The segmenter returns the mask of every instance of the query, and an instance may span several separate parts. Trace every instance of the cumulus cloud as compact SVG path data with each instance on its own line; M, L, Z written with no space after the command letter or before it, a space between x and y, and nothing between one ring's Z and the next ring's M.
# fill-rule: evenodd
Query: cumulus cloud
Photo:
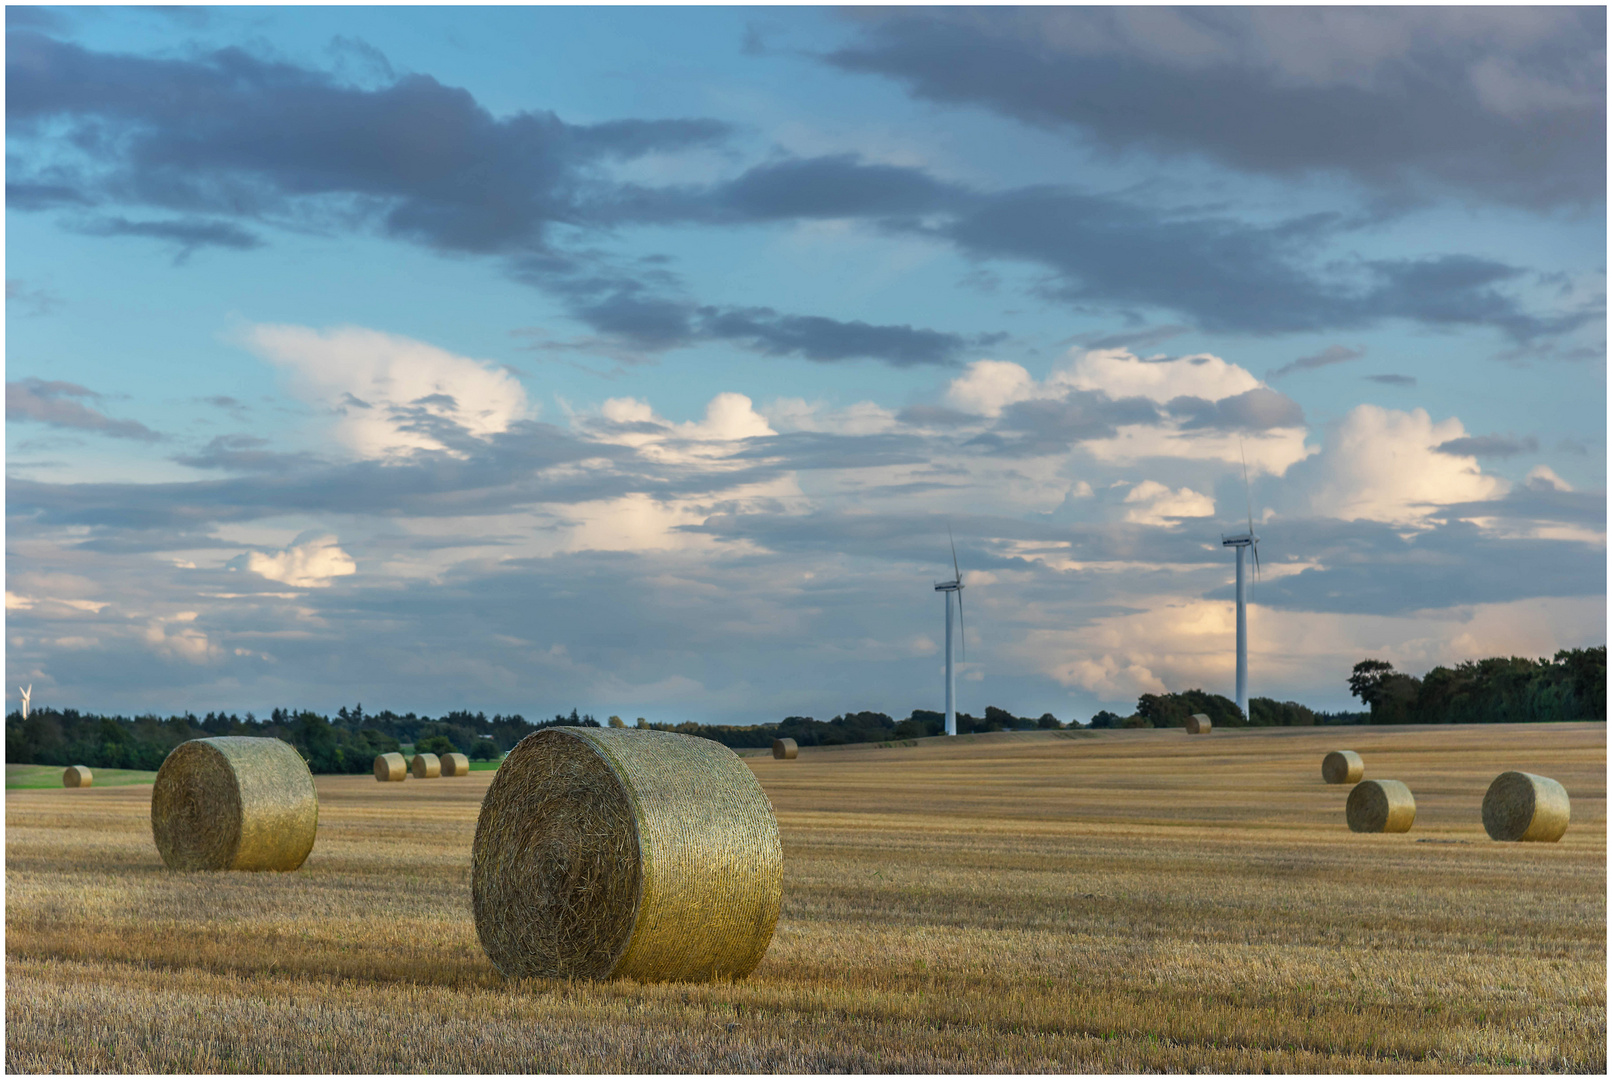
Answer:
M1179 518L1212 516L1215 511L1213 498L1185 487L1172 491L1168 486L1152 480L1146 480L1132 488L1123 499L1127 507L1125 520L1138 524L1155 525L1174 525Z
M1506 486L1503 480L1483 473L1474 457L1440 449L1467 435L1456 417L1435 422L1424 408L1405 412L1362 403L1329 429L1323 450L1316 461L1316 476L1309 497L1310 508L1317 514L1348 520L1364 519L1417 527L1442 505L1490 499L1504 493Z
M356 574L356 562L338 546L338 538L333 535L300 537L285 549L273 553L251 552L246 555L244 566L250 571L268 579L298 588L324 588L332 584L335 578Z
M320 330L298 326L262 324L248 327L242 336L250 349L288 372L293 393L328 412L336 439L360 458L388 458L419 450L462 450L450 446L460 434L482 439L504 431L533 412L520 381L502 366L453 354L438 347L404 337L352 326Z

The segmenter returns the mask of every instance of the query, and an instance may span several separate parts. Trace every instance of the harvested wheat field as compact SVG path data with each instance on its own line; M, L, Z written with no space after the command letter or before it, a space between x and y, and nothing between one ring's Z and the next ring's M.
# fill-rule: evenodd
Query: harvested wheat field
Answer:
M503 982L479 948L471 912L471 843L489 771L452 784L376 784L371 776L319 777L319 842L296 873L170 873L151 842L148 786L6 792L6 1066L12 1071L233 1072L1426 1071L1606 1071L1606 725L1578 724L1346 730L1374 774L1404 780L1417 796L1415 827L1407 834L1352 834L1343 818L1347 788L1324 784L1315 763L1340 741L1338 729L1218 730L1207 740L1175 731L1051 732L962 737L887 748L802 749L796 761L746 756L776 808L785 855L782 915L769 951L751 977L735 984ZM1572 826L1555 844L1495 843L1485 835L1480 804L1493 777L1511 769L1557 778L1572 796Z

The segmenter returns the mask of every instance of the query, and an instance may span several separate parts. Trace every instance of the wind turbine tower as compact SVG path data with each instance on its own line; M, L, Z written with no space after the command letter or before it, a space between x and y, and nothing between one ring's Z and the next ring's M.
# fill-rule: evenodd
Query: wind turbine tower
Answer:
M26 689L19 687L19 691L21 699L21 717L26 720L29 716L30 712L31 696L31 683Z
M955 677L952 624L953 598L955 594L960 635L963 621L961 592L963 585L956 557L955 544L952 540L951 547L954 563L954 580L935 584L934 589L945 594L946 608L945 663L945 735L952 736L957 735L955 708Z
M1248 657L1245 563L1245 552L1251 550L1256 575L1259 569L1258 546L1259 538L1252 532L1251 495L1248 504L1248 528L1245 533L1231 536L1222 535L1223 546L1236 548L1236 703L1246 720L1248 716L1247 671ZM1249 492L1246 464L1244 460L1245 494Z

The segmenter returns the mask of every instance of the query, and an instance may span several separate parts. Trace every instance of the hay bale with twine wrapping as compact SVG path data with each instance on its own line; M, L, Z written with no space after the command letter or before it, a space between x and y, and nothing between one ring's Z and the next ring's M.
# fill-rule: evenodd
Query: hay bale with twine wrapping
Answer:
M88 766L71 766L64 770L62 779L64 787L75 788L92 786L93 780L93 774Z
M502 763L483 801L472 852L472 903L479 940L494 966L507 978L632 978L645 981L743 978L758 965L770 942L781 908L782 852L772 805L752 773L731 750L713 741L653 730L553 728L525 737Z
M1321 770L1324 781L1329 784L1357 783L1363 778L1364 770L1363 761L1357 752L1346 750L1330 752L1324 757Z
M441 775L447 777L467 776L469 771L469 758L463 753L454 753L440 755Z
M1185 724L1187 733L1192 735L1207 734L1212 731L1212 722L1206 714L1191 714Z
M407 774L407 765L402 754L393 752L380 754L374 760L373 768L376 779L381 782L403 782Z
M274 738L218 737L183 742L166 757L153 784L151 811L154 840L167 867L177 870L296 870L313 848L317 830L318 798L307 764L290 744Z
M793 760L798 758L798 746L795 740L788 738L774 739L772 746L772 755L775 759L786 760Z
M1570 817L1570 802L1565 788L1558 782L1550 778L1518 771L1509 771L1499 775L1490 785L1482 803L1482 817L1485 830L1492 839L1499 841L1556 842L1566 832Z
M1405 783L1394 780L1370 780L1358 784L1350 791L1346 806L1346 820L1351 831L1363 833L1406 832L1411 829L1415 816L1415 800Z
M442 774L441 761L437 755L429 753L416 753L410 766L413 776L417 778L437 778Z

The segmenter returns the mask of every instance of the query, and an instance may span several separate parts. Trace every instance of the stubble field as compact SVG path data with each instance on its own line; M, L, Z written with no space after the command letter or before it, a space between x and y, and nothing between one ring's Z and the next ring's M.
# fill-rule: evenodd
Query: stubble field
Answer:
M481 954L470 913L469 850L481 798L493 774L386 785L365 777L321 777L319 842L296 874L169 873L149 834L149 786L6 792L6 1067L12 1071L226 1072L1083 1071L1606 1071L1606 724L1392 729L1075 732L965 737L904 747L803 751L796 762L747 757L777 809L785 851L784 911L767 957L747 981L715 985L505 983ZM1573 824L1560 844L1495 844L1483 834L1478 808L1489 781L1513 767L1558 778L1572 795ZM1320 757L1335 747L1361 751L1369 778L1403 779L1418 798L1416 827L1406 835L1356 836L1344 827L1345 788L1320 782Z

